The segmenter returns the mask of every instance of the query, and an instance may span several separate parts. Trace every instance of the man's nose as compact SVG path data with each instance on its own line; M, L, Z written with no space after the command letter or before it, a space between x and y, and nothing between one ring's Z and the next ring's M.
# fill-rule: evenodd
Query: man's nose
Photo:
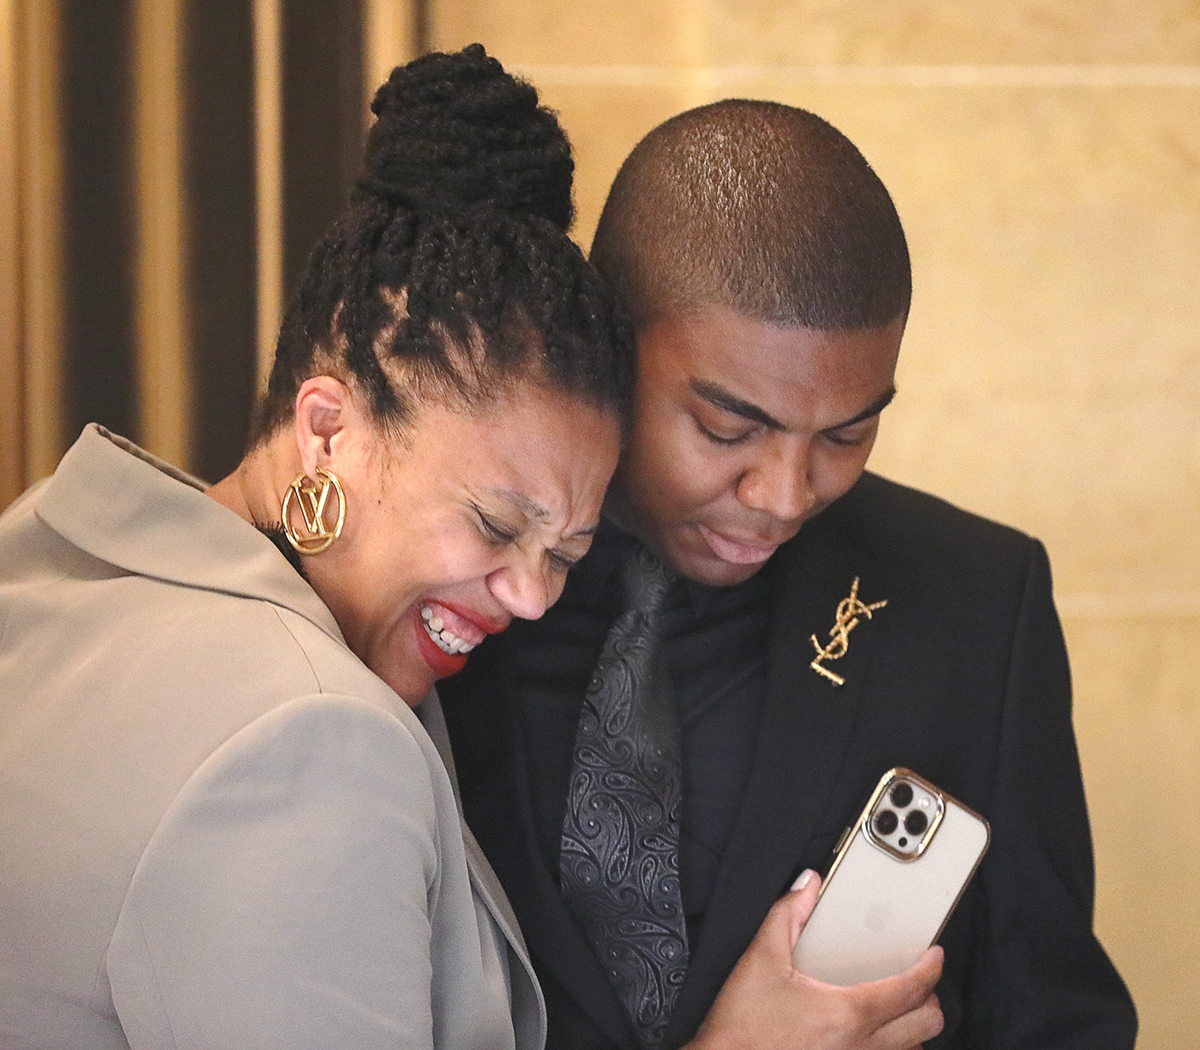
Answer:
M759 455L740 477L737 490L738 500L747 508L767 514L780 521L794 521L802 517L816 501L811 488L811 441L790 435L776 435L776 440L769 442L759 451Z

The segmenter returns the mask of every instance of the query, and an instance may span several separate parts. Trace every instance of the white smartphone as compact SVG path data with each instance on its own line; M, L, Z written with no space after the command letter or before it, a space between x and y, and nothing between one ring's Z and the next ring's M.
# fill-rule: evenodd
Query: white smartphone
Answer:
M850 985L900 973L915 963L940 934L989 845L990 828L983 818L910 770L899 767L885 773L857 821L843 835L815 907L792 952L796 969L826 983Z

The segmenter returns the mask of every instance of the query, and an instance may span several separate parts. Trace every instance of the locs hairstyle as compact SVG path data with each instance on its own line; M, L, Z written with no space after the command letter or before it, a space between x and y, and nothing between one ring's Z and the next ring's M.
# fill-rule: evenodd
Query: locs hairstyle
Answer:
M470 407L498 397L517 380L534 380L625 416L632 382L632 332L620 303L566 234L574 215L571 194L573 163L569 143L553 112L539 105L535 88L511 76L477 44L453 54L431 53L393 71L370 105L376 118L367 139L365 166L346 212L316 247L282 323L266 395L260 406L252 437L259 443L291 419L296 393L306 377L330 373L357 387L378 422L404 427L422 399L433 398Z
M590 259L618 289L638 328L664 314L681 314L710 304L727 306L758 321L831 330L877 328L907 314L911 298L910 260L902 227L887 189L855 146L828 122L805 110L766 101L731 99L687 111L654 128L634 149L617 175L599 222Z

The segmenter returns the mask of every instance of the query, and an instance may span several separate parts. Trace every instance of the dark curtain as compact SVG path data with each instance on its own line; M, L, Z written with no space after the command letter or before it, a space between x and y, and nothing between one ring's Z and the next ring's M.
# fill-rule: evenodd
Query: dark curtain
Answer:
M254 395L257 300L254 120L254 44L251 0L184 0L181 37L183 214L185 224L184 301L192 409L186 468L213 481L232 470L242 454ZM97 421L137 441L142 440L136 373L135 238L137 212L134 119L133 0L62 0L61 51L63 126L64 327L64 451L87 421ZM362 0L335 0L318 6L302 0L282 0L284 291L290 294L311 247L343 205L358 166L364 125Z

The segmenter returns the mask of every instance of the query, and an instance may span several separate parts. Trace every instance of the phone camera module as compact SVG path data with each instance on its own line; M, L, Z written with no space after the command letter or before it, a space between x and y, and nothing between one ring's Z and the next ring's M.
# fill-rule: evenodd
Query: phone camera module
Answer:
M899 819L896 813L891 810L886 809L880 811L876 814L874 823L876 831L883 836L887 836L895 832L899 824Z
M938 830L943 814L943 806L937 790L906 770L897 769L894 776L880 787L880 793L873 800L870 816L863 830L877 848L902 861L914 860L922 855Z
M905 828L912 836L920 836L925 830L928 824L928 820L925 814L917 810L912 810L905 816L904 823Z
M913 788L908 782L902 781L898 781L892 789L890 793L892 803L901 809L911 804L913 797Z

